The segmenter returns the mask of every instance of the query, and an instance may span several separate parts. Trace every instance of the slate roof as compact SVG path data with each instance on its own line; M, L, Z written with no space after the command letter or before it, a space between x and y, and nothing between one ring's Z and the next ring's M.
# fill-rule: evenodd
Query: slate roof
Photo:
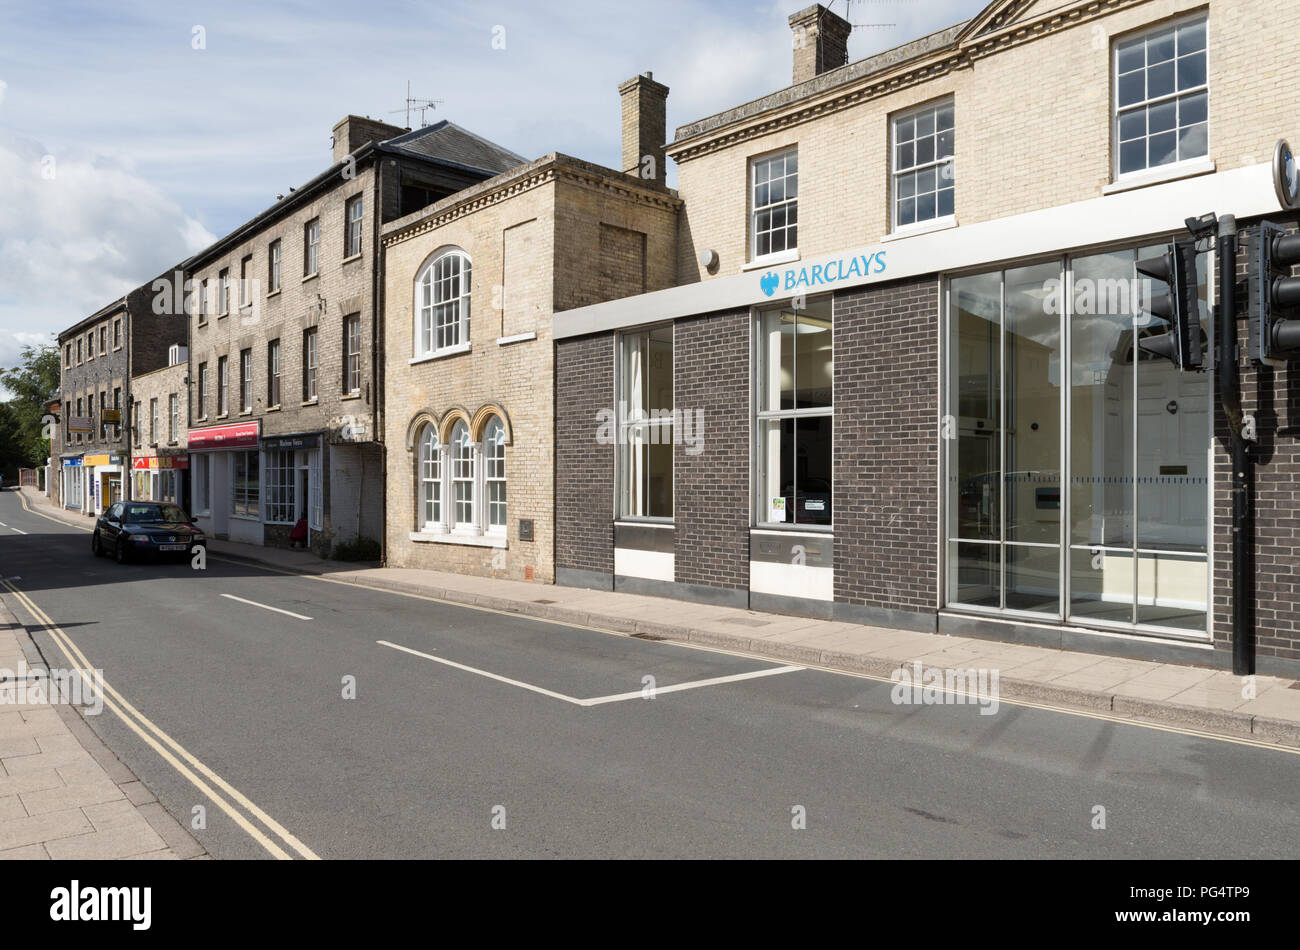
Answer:
M408 132L383 141L380 146L386 151L394 151L422 158L430 158L473 169L499 174L526 163L527 159L471 132L447 120L443 120L430 126Z

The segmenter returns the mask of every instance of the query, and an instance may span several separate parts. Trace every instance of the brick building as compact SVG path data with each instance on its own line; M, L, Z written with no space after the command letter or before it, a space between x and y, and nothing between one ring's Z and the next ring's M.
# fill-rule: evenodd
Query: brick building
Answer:
M524 162L520 157L447 121L413 131L350 115L335 126L332 166L182 265L190 327L189 445L194 511L202 528L219 538L287 547L296 522L306 521L310 548L325 555L338 543L381 538L384 513L383 429L384 353L380 232L382 226Z
M189 511L190 505L188 434L188 373L187 348L177 345L169 352L169 365L133 376L131 380L130 453L130 499L135 500L167 501L178 505Z
M673 257L678 200L663 184L662 154L656 174L644 179L635 157L628 174L553 153L485 181L392 223L384 229L386 426L388 505L386 556L389 565L553 581L554 432L552 312L671 286L676 275ZM631 136L644 126L661 147L667 90L647 75L624 84L625 125Z
M185 343L186 322L157 306L156 282L141 286L59 334L58 340L61 357L61 414L57 471L51 472L52 496L65 509L82 511L88 516L97 516L108 503L128 497L129 434L132 377L166 365L170 350Z
M1143 305L1166 288L1138 276L1135 265L1189 236L1184 220L1209 212L1235 216L1244 236L1263 218L1294 226L1296 205L1278 184L1278 140L1300 141L1292 73L1300 9L1253 0L1208 5L1197 0L996 0L974 19L856 63L845 62L850 25L819 5L794 13L794 85L678 129L666 152L680 167L675 287L556 314L556 577L561 582L911 628L1203 663L1226 664L1232 639L1228 430L1215 377L1212 310L1221 281L1211 254L1200 254L1196 284L1209 372L1182 372L1137 344L1169 329ZM1258 371L1242 357L1245 400L1261 427L1255 490L1256 642L1260 672L1300 671L1300 611L1292 570L1300 555L1293 515L1300 472L1294 366ZM596 420L616 411L618 439L601 440Z

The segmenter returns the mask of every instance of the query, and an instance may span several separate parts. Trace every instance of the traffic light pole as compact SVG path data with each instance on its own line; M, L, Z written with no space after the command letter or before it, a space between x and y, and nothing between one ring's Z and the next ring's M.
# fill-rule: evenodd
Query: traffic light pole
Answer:
M1219 218L1218 250L1219 334L1218 380L1221 401L1231 432L1232 482L1232 635L1234 675L1245 676L1254 674L1254 630L1250 623L1253 594L1253 528L1248 490L1253 478L1253 462L1245 436L1241 394L1240 359L1238 348L1236 297L1238 235L1234 216L1226 215Z

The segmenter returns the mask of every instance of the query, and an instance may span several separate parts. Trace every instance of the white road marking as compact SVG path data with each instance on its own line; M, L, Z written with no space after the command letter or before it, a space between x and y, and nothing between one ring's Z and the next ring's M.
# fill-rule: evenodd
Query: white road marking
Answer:
M584 701L579 699L496 674L425 653L404 646L381 640L376 642L381 645L455 668L534 692L577 705L583 705Z
M312 620L313 618L299 614L286 610L228 594L221 594L220 596L250 605L287 615L301 620L308 621Z
M380 639L377 644L442 664L579 706L588 707L616 702L647 698L644 691L636 691L586 699L580 699L487 671L449 660ZM806 668L798 666L782 666L755 671L654 688L653 695L674 692L798 671Z
M804 667L788 665L743 673L690 682L655 687L653 691L656 696L662 694L758 678L803 670ZM588 706L643 698L643 691L637 691L594 698L581 701L583 705Z

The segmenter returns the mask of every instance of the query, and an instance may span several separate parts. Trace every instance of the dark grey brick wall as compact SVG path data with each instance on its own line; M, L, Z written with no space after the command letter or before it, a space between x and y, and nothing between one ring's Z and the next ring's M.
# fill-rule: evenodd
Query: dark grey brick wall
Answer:
M1256 413L1259 442L1254 448L1255 562L1253 610L1257 656L1300 660L1300 578L1300 489L1300 361L1281 369L1262 368L1242 355L1243 410ZM1214 459L1215 496L1214 517L1214 575L1213 624L1215 649L1230 650L1232 639L1232 482L1230 430L1216 389ZM1247 298L1238 292L1238 338L1244 355L1249 328L1246 318ZM1237 276L1239 282L1246 278L1249 249L1244 229L1257 221L1238 222L1242 229ZM1281 215L1269 218L1277 223L1288 223Z
M613 575L614 445L597 443L599 410L614 408L614 345L611 333L571 340L561 340L556 343L556 460L555 561L557 570L572 569Z
M680 583L732 589L748 588L749 526L749 420L750 342L748 310L677 320L674 329L674 405L685 413L703 409L702 426L702 452L692 455L684 443L674 447L675 578Z
M934 276L876 286L835 295L834 319L835 455L834 466L835 524L835 599L839 602L906 611L934 610L937 579L937 517L938 283Z

